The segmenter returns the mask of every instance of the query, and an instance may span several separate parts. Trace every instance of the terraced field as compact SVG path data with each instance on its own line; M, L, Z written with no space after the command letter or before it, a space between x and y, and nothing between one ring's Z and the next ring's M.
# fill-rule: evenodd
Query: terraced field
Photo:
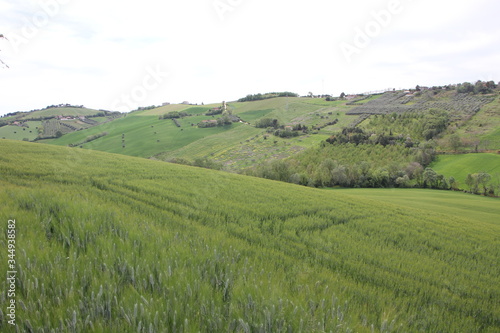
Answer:
M443 91L441 89L437 95L432 91L423 92L419 97L417 94L410 94L406 92L387 92L378 98L367 102L360 106L355 107L346 114L351 115L358 115L367 114L371 115L380 114L390 114L394 113L398 114L410 112L421 112L433 109L437 109L449 112L454 115L459 119L466 116L471 116L475 114L486 104L491 103L495 98L491 96L458 94L454 91Z
M494 101L484 106L478 113L462 126L456 129L455 133L463 140L464 144L462 148L466 151L475 151L477 145L479 149L499 151L500 149L500 98L496 98ZM443 139L448 139L448 136Z

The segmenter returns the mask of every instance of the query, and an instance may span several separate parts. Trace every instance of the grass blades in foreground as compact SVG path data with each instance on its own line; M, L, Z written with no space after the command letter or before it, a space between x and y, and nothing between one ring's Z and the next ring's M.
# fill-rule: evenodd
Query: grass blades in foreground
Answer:
M500 328L500 266L500 223L493 217L498 214L498 200L469 196L479 208L467 214L455 214L452 208L424 210L423 194L410 201L370 200L370 192L328 191L213 171L81 149L2 140L0 144L0 227L5 231L8 219L16 219L17 281L16 288L17 322L21 331L213 332L283 331L304 332L438 331L497 332ZM431 192L445 195L451 205L456 202L457 208L466 201L462 193ZM0 235L0 248L7 249L6 231ZM0 323L1 331L13 331L3 319ZM7 272L7 260L1 260L0 271ZM0 299L0 309L6 311L6 297ZM5 279L1 282L3 291L7 288Z

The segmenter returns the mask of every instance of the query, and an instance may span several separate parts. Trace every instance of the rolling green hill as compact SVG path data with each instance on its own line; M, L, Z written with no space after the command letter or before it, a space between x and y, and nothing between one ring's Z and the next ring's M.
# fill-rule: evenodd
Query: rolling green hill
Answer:
M93 116L103 112L97 110L81 107L75 107L68 106L64 107L52 107L41 110L34 111L30 112L22 112L17 114L16 119L21 120L29 120L34 119L51 117L58 116Z
M229 126L210 128L199 128L195 125L204 120L219 118L203 115L207 110L220 105L214 104L201 106L183 105L168 105L149 110L131 112L127 117L82 131L71 133L49 143L57 145L67 145L82 142L88 137L101 133L109 134L80 146L84 148L141 157L153 157L160 160L171 160L177 158L192 160L199 158L209 158L225 164L227 170L239 170L254 163L291 156L296 152L315 145L324 140L335 131L357 119L357 116L346 116L345 112L352 107L345 106L345 101L326 102L322 99L315 99L288 97L283 97L251 102L236 102L228 103L228 109L246 123L234 123ZM318 133L291 139L272 138L265 142L266 129L254 127L255 122L263 117L276 118L283 124L300 124L309 126L324 126ZM177 127L172 120L158 118L172 111L186 112L189 116L178 119L181 127ZM336 119L338 124L327 126L323 125Z
M406 190L375 192L369 190L327 191L238 175L83 149L0 140L0 227L6 231L9 220L15 220L16 322L23 331L216 332L265 332L396 331L407 332L428 331L497 332L500 328L500 268L497 263L500 253L500 206L497 199L466 196L461 193ZM3 332L14 331L3 312L0 328ZM0 235L0 246L7 252L7 231ZM6 311L10 299L5 296L0 299L1 311ZM0 262L0 271L7 272L7 258ZM2 291L10 288L3 278ZM434 198L431 207L427 206L430 194Z
M38 110L27 112L18 112L4 118L0 118L0 138L27 141L33 141L43 139L49 140L62 135L73 132L88 129L101 123L109 122L122 116L119 112L114 112L99 110L88 109L88 108L66 105L64 106L58 106L48 107L42 110Z
M151 157L158 160L191 162L196 159L208 159L222 164L225 170L241 172L247 168L273 161L291 157L304 150L317 148L323 141L341 132L343 128L355 126L365 131L373 142L385 136L386 141L415 147L428 140L436 141L438 150L450 151L452 137L460 135L460 149L498 149L496 137L497 122L500 117L498 92L486 95L459 94L453 89L433 89L420 92L397 91L349 100L326 101L320 98L281 97L247 102L228 102L228 110L243 121L243 125L238 123L222 128L200 129L195 125L202 120L215 119L220 116L204 116L208 109L220 106L216 104L198 106L178 104L131 112L126 120L121 119L115 122L67 135L51 142L58 145L79 144L87 138L103 132L110 134L80 145L84 148L143 157ZM299 125L308 127L307 132L295 137L285 138L276 136L265 128L255 128L255 123L264 118L276 119L283 126ZM180 129L170 120L156 119L174 111L185 112L188 116L179 119Z
M82 142L87 136L105 132L109 134L94 141L80 145L84 148L147 158L164 151L170 151L182 148L191 143L204 138L228 131L242 125L238 123L230 126L207 128L201 129L191 125L207 118L198 116L188 117L179 120L181 127L177 127L173 121L169 119L159 119L155 116L127 115L129 116L117 120L94 127L86 131L82 131L71 133L51 142L51 144L60 145L67 145Z
M63 121L52 119L26 126L28 122L15 126L0 126L0 138L23 140L29 141L46 137L45 143L75 146L83 148L181 163L192 164L197 160L207 160L227 171L246 173L248 168L264 166L270 162L295 157L298 153L306 151L304 156L316 152L326 140L338 138L344 128L355 128L363 131L363 139L353 142L349 155L360 155L356 145L360 143L405 146L407 152L423 146L431 146L437 151L491 151L499 149L497 134L500 123L500 98L499 89L491 91L487 94L458 93L456 87L448 86L416 91L390 91L385 93L332 101L319 98L279 97L253 101L228 103L228 112L237 117L233 124L220 127L198 128L200 122L218 119L221 115L205 115L210 109L217 108L221 104L198 105L174 104L137 110L113 121L108 117L92 117L92 124L75 119ZM83 108L56 107L18 115L19 119L33 119L61 114L90 116L97 111ZM303 174L309 179L319 179L318 165L304 165L292 173ZM400 169L406 167L397 161L389 161L379 169L382 174L398 164ZM275 127L257 128L257 124L267 118L279 122ZM182 117L175 120L162 118L173 112L182 112ZM354 131L345 135L339 142L348 143L350 138L358 136ZM337 161L345 158L334 153L322 158ZM429 162L427 158L413 160L427 167ZM403 174L394 174L391 185ZM366 157L365 162L370 163L370 157Z

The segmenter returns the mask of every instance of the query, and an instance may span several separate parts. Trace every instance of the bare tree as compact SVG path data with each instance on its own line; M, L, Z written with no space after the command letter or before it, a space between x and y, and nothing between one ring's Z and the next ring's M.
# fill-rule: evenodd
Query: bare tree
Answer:
M0 59L0 63L4 66L8 68L10 67L4 62L2 61L4 60ZM3 34L0 34L0 39L3 39L8 40Z

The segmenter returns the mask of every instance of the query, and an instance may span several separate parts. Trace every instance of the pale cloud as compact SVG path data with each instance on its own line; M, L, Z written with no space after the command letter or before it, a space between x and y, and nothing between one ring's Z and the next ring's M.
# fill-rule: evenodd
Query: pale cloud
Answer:
M1 33L21 36L30 24L38 29L14 48L12 42L0 41L0 55L12 68L0 72L0 88L5 96L0 106L0 113L38 108L57 103L83 104L96 108L112 108L117 98L142 84L148 68L160 67L170 75L139 101L144 105L187 100L196 103L236 99L250 93L289 90L302 94L309 92L339 94L343 91L360 92L395 87L412 87L417 84L442 84L487 78L499 80L500 74L496 66L500 43L495 22L500 6L493 0L466 1L386 0L348 2L281 0L270 1L256 0L129 1L65 0L15 1L0 0L0 9L7 14L0 27ZM347 61L339 45L343 42L352 44L358 31L372 27L370 41ZM376 30L377 18L395 5L398 9ZM222 17L215 5L226 4ZM41 24L33 24L36 14ZM48 21L40 20L47 11Z

